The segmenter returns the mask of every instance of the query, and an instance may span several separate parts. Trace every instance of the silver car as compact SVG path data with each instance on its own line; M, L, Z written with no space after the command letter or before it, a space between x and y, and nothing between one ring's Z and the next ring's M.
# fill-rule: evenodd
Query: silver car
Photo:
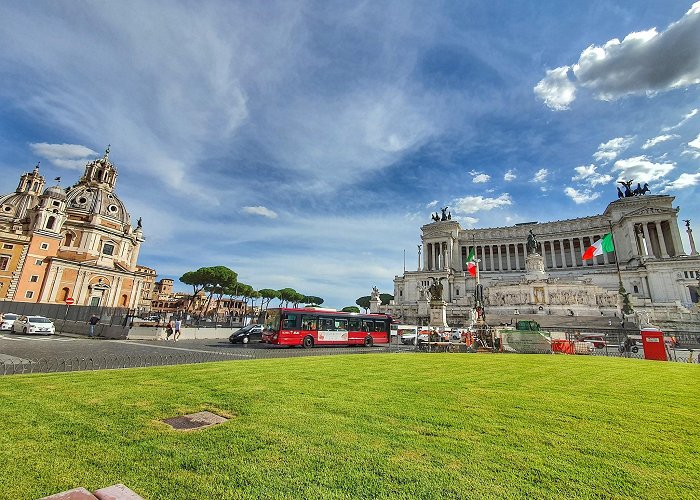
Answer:
M11 329L12 333L37 334L51 335L55 334L55 327L52 320L41 316L20 316L14 321Z
M10 313L3 313L0 322L0 330L10 331L14 322L19 316L18 314Z

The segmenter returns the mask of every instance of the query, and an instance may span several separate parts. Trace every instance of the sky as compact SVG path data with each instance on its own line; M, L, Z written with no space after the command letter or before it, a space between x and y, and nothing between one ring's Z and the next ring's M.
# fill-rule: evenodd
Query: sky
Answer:
M648 183L652 193L674 195L680 218L700 224L696 193L700 182L700 2L639 0L570 2L383 1L149 2L57 1L0 2L0 193L13 192L22 173L32 170L38 161L47 180L60 176L65 187L78 180L86 163L111 146L110 158L119 171L116 191L135 220L141 216L145 238L138 263L157 269L159 277L177 279L186 271L223 264L256 289L291 287L303 294L323 297L329 307L347 307L377 286L382 293L393 293L393 277L417 269L421 226L431 221L430 214L446 206L463 228L499 227L527 221L545 222L600 214L616 198L617 180Z

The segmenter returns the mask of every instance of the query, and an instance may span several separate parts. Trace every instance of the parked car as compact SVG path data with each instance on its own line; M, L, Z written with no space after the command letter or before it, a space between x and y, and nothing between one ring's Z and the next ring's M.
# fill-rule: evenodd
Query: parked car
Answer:
M13 334L19 332L27 334L32 333L50 335L55 334L55 325L51 319L41 316L20 316L14 321L11 329Z
M231 343L235 343L240 342L246 344L252 341L261 341L262 337L263 325L259 324L250 324L236 331L230 335L229 340Z
M0 322L0 330L4 330L9 331L12 329L12 325L19 315L12 313L3 313Z

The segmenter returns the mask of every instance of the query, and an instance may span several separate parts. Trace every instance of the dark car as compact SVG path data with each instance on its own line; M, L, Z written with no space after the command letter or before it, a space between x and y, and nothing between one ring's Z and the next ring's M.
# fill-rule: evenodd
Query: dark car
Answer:
M236 331L230 335L229 340L231 343L235 343L240 342L246 344L252 341L261 341L263 326L260 324L250 324Z

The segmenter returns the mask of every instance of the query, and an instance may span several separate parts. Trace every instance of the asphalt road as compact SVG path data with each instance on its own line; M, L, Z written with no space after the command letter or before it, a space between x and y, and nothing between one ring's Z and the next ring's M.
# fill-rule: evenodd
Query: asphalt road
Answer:
M378 345L371 348L342 346L307 349L268 345L259 343L239 344L232 344L226 339L207 339L171 341L145 340L111 340L70 337L59 334L51 336L43 336L16 334L3 331L0 335L0 363L10 361L50 359L131 357L136 358L197 355L214 356L218 359L243 359L285 357L312 355L382 352L387 349Z

